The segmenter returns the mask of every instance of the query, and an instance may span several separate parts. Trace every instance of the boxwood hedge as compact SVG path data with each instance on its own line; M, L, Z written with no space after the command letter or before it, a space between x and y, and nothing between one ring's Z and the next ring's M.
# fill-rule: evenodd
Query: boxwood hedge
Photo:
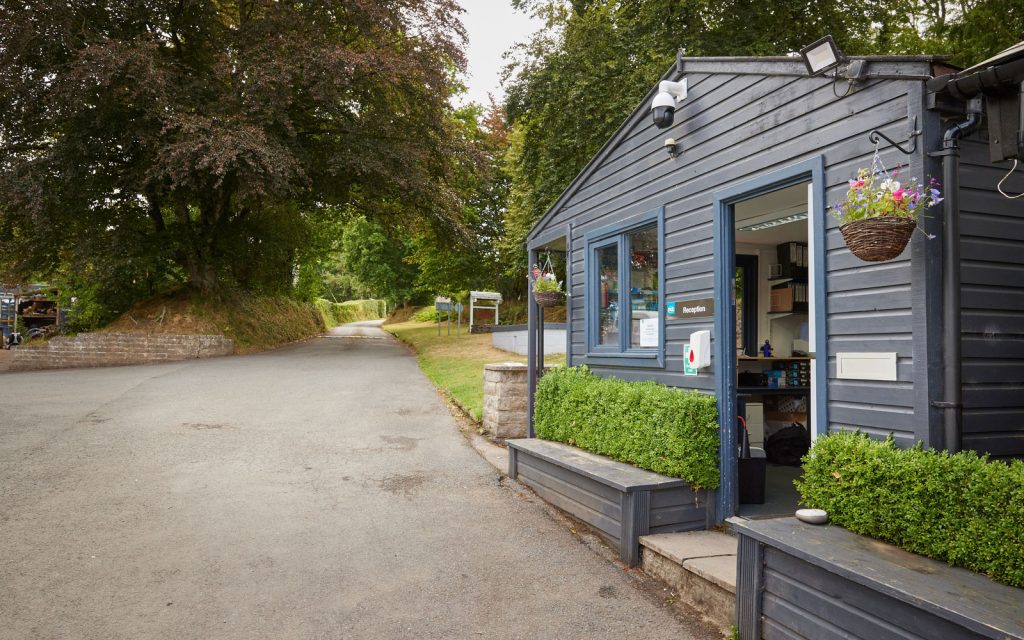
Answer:
M860 433L839 433L819 438L804 460L804 477L796 482L805 506L827 510L833 523L857 533L888 541L908 550L989 575L993 580L1024 588L1024 463L1018 460L1005 464L967 451L955 455L918 448L901 450L890 440L877 442Z
M719 443L716 402L713 397L669 387L652 382L628 382L614 378L601 378L582 366L556 369L546 374L538 383L535 407L535 426L538 437L565 443L649 470L686 480L697 488L714 489L719 485L718 460Z

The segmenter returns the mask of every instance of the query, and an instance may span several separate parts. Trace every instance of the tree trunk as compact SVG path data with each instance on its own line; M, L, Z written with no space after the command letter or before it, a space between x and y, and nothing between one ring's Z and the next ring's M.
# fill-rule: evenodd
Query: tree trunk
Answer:
M188 275L189 285L193 288L205 293L213 292L217 287L218 284L216 270L212 264L195 256L189 256L186 260L185 267Z

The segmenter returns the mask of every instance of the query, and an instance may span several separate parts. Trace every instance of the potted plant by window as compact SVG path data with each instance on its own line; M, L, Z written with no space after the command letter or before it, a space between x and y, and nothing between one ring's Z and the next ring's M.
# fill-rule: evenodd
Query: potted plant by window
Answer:
M534 299L539 306L543 308L557 306L561 302L563 293L562 290L562 283L557 280L552 270L547 266L543 271L535 265L531 270L531 277L532 283L531 287Z
M899 255L906 247L925 210L942 201L938 182L933 178L925 185L919 184L915 178L901 183L895 171L891 176L883 172L873 172L867 169L860 169L855 179L849 181L849 189L845 198L834 206L834 214L841 222L840 230L847 245L853 254L862 260L872 262L891 260Z

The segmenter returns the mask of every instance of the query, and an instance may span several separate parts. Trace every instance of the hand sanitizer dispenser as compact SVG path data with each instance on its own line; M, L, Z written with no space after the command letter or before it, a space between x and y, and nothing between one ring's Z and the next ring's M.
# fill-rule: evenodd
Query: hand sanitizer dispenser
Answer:
M709 367L711 363L711 350L710 331L696 331L690 335L690 350L689 354L690 362L690 366L697 369Z

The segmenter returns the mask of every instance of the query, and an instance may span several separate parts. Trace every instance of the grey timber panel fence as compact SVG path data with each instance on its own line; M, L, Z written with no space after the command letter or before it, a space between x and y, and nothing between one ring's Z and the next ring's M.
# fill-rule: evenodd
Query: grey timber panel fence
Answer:
M632 567L640 562L639 537L651 533L662 533L706 529L714 523L713 492L692 489L684 480L665 476L580 450L565 444L535 439L507 440L509 451L509 476L529 486L542 498L593 527L614 546L619 549L621 559Z
M1017 639L1024 638L1024 613L1021 590L992 582L983 576L924 557L852 533L839 527L808 525L791 519L754 521L729 519L739 538L737 597L737 627L743 640L784 638L789 639L904 640Z
M962 143L961 151L961 283L963 382L963 446L998 457L1024 456L1024 199L1008 200L992 189L1013 165L1006 162L995 165L988 162L987 130L983 130ZM1024 180L1018 170L1003 186L1010 194L1024 192Z

